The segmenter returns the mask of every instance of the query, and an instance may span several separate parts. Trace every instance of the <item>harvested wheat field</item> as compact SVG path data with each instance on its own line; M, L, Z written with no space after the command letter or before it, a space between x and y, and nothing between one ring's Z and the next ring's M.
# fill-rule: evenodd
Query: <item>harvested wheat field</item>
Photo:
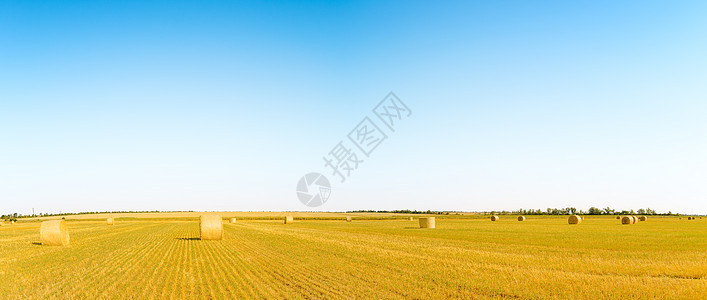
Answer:
M334 220L303 219L285 226L280 217L273 220L242 220L223 224L223 240L201 241L198 218L154 220L116 220L115 226L105 226L105 220L66 222L71 233L71 245L67 247L45 247L40 245L39 222L25 222L0 228L0 294L5 298L116 298L496 298L573 298L579 295L589 295L593 298L703 298L707 291L707 222L680 222L678 218L656 217L634 226L623 226L612 217L596 217L577 226L567 225L567 216L549 217L537 216L520 223L514 218L502 218L495 222L488 222L488 216L465 216L461 218L436 217L436 230L419 229L405 218L373 220L364 219L351 223Z

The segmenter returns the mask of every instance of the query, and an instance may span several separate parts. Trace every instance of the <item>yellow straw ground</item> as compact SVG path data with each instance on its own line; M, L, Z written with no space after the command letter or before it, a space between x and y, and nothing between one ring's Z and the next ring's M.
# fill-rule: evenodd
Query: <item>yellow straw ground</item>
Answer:
M287 226L280 220L240 220L234 224L224 223L224 239L220 241L199 241L199 222L195 220L118 221L115 226L106 226L104 221L70 221L71 247L46 247L39 245L39 223L20 223L0 228L0 294L5 298L63 298L68 295L77 298L352 298L454 298L519 297L546 298L579 296L583 298L651 297L666 298L702 298L707 291L707 222L689 222L673 218L654 217L633 226L623 226L614 218L587 218L579 225L567 225L567 217L528 217L525 222L517 222L516 217L507 217L492 223L487 217L470 219L448 219L437 217L437 229L420 229L416 220L359 220L349 223L343 220L300 220Z

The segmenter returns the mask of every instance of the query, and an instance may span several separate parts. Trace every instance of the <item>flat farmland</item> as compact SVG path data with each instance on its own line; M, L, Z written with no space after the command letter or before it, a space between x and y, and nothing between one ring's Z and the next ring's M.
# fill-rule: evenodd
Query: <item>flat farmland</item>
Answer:
M240 220L234 224L224 223L224 239L220 241L199 241L199 222L191 219L139 220L118 218L114 226L107 226L104 221L75 220L67 222L71 237L70 247L40 246L39 222L24 222L0 227L0 298L115 298L507 298L619 298L703 298L707 293L707 220L688 220L675 217L654 217L634 225L621 225L619 220L608 217L588 217L579 225L568 225L566 217L529 217L525 222L517 222L514 216L501 216L501 220L493 222L484 217L437 218L437 229L420 229L417 221L404 219L358 220L355 215L352 223L341 220L297 220L288 226L277 220Z

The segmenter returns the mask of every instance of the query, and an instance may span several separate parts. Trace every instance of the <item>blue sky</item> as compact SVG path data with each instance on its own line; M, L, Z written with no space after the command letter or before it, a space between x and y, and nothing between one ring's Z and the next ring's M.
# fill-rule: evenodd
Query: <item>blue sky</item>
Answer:
M295 186L302 174L321 171L333 181L330 201L314 210L394 209L477 210L560 207L650 208L688 213L707 213L707 121L707 18L707 4L701 1L594 1L590 3L507 1L433 3L429 2L255 2L65 1L47 2L3 1L0 5L0 203L2 212L126 210L313 210L297 201ZM392 90L415 112L342 183L333 180L321 159Z

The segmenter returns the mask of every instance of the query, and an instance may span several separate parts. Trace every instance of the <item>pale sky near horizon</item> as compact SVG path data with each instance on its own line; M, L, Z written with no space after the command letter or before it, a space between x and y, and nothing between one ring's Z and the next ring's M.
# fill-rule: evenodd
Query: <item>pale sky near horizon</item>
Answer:
M707 15L706 1L593 1L585 4L556 1L469 2L379 1L347 2L340 1L284 2L63 1L53 2L3 1L0 5L0 214L12 213L133 210L248 211L398 209L479 211L574 207L585 210L592 206L707 214ZM388 137L355 169L343 184L324 164L323 158L367 116L378 124ZM301 204L295 192L299 178L310 172L321 172L332 182L331 196L324 205L313 208ZM372 109L392 90L413 112L389 131L373 113Z

